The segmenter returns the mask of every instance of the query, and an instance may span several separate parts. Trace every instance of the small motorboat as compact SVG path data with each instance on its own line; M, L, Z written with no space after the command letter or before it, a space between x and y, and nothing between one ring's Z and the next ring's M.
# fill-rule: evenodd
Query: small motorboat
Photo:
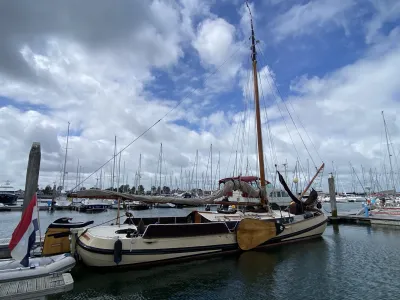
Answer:
M132 210L146 210L150 208L151 207L147 204L139 201L132 201L132 202L128 204L129 209Z
M11 258L0 260L0 283L5 282L19 281L30 278L35 278L55 274L61 274L69 271L75 266L76 262L75 258L70 253L70 245L71 229L84 227L93 223L93 221L72 223L70 218L60 218L49 225L46 231L42 250L39 257L32 257L36 254L34 248L36 233L39 229L37 210L38 209L37 200L37 196L35 193L31 200L23 213L20 221L14 231L9 243L10 254Z
M175 208L176 206L175 204L169 203L158 203L153 206L156 208Z
M75 266L76 262L74 258L68 253L63 254L44 257L29 258L29 266L27 267L22 266L19 261L17 261L14 259L0 259L0 282L8 282L16 280L21 280L36 277L44 276L56 273L63 273L68 272Z

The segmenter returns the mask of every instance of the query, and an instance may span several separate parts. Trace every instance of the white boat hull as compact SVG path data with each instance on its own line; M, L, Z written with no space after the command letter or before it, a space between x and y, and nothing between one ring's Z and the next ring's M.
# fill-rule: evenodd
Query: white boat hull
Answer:
M74 267L76 263L75 259L71 255L67 254L61 254L47 257L29 258L29 267L24 267L17 261L13 259L4 259L0 260L0 282L6 282L16 280L21 280L29 278L38 277L52 274L53 273L62 273L70 271Z
M116 234L116 230L131 228L135 228L135 225L121 225L120 227L116 226L106 226L90 229L77 240L77 251L81 259L86 265L96 267L113 267L118 266L114 261L114 245L117 239L121 240L122 244L122 251L121 260L118 265L138 265L142 264L160 262L191 257L200 257L206 255L215 255L224 252L240 251L236 239L236 234L235 229L230 230L226 233L190 236L184 237L167 237L146 239L142 237L127 238L125 234ZM305 239L315 238L321 236L326 228L328 218L324 215L320 215L312 218L300 220L292 223L286 224L283 232L274 238L259 246L264 247L297 241ZM176 224L172 224L168 226L173 226ZM218 223L226 225L225 223Z

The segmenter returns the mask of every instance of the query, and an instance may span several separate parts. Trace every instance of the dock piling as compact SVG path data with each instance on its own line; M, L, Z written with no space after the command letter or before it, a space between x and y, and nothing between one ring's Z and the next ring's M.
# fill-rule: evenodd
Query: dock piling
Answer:
M30 202L33 196L37 191L38 187L38 183L40 167L41 155L41 147L39 142L33 142L31 147L27 169L26 178L25 190L24 199L22 207L22 212L21 216Z
M334 178L332 174L328 179L329 190L331 207L331 213L333 218L337 218L337 213L336 194L335 187Z
M56 184L54 184L52 194L51 210L52 211L54 211L55 207L54 208L55 204L56 200L55 201L56 197Z

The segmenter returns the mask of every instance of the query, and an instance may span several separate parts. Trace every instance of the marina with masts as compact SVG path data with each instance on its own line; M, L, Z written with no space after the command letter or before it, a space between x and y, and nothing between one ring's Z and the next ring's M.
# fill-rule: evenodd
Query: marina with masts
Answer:
M184 100L180 100L161 117L156 116L153 124L140 126L141 133L127 137L117 131L107 138L113 141L107 162L96 160L95 168L83 157L72 159L74 132L80 125L74 125L73 117L66 123L65 147L62 151L62 165L58 175L46 180L52 183L41 188L38 182L44 182L39 174L49 166L42 164L48 152L43 151L49 144L33 141L27 162L25 188L17 190L9 180L0 186L0 214L6 220L0 231L0 299L68 299L78 292L84 299L122 299L139 289L138 299L151 299L140 289L147 284L158 300L166 296L157 292L158 284L165 279L166 291L184 283L186 287L201 282L204 299L221 299L221 286L235 293L224 298L274 298L254 294L254 287L262 281L262 290L271 290L281 285L285 287L269 295L279 295L280 299L291 298L305 291L315 299L322 299L332 286L340 287L340 281L369 276L373 273L364 261L369 259L379 272L390 278L400 270L392 257L400 243L395 231L400 225L400 195L396 190L399 174L396 155L385 114L381 111L385 141L381 170L349 160L346 169L335 161L326 162L316 145L316 138L308 133L290 102L284 100L277 84L267 81L275 76L264 59L263 48L256 36L254 4L246 1L242 7L246 12L239 24L250 34L245 47L248 58L249 69L242 72L244 111L236 115L236 133L229 136L230 155L223 151L225 140L216 138L196 143L189 153L178 153L170 147L172 140L160 135L149 136L163 123L167 121ZM274 114L280 114L284 125L273 133ZM374 233L379 245L377 253L364 250L372 246ZM274 112L267 101L273 98L281 104ZM372 286L383 288L379 278L367 283ZM176 293L172 299L188 299L193 296ZM111 291L110 295L98 294L105 286ZM341 274L348 263L351 276ZM386 299L395 294L391 286ZM352 299L361 295L357 293L348 293ZM225 62L216 70L222 74ZM178 136L181 144L185 143L185 136ZM162 7L166 18L169 11ZM295 89L294 84L290 81L290 89ZM216 286L210 281L217 281L220 286ZM206 25L201 23L199 31Z

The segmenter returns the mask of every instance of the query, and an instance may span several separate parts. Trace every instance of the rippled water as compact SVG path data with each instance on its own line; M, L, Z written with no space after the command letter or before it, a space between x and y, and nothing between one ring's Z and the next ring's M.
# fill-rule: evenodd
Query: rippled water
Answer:
M322 238L316 240L272 248L262 252L249 251L242 254L164 266L152 267L148 269L112 272L104 272L77 266L72 272L75 282L73 291L51 297L50 299L205 299L322 299L400 299L400 283L397 278L400 273L400 261L398 252L400 248L400 230L390 227L376 227L341 225L338 227L328 226ZM115 210L97 215L89 215L67 212L77 220L85 220L96 217L97 223L115 217ZM42 224L66 213L56 212L43 219ZM0 216L3 224L8 223L1 212ZM150 210L142 213L151 214L158 213ZM187 212L177 209L184 215ZM4 224L0 230L5 231Z
M245 252L241 254L224 257L150 268L145 270L120 271L104 273L81 267L74 269L73 274L75 280L74 291L56 296L50 299L200 299L361 299L399 299L400 285L397 277L400 272L400 261L398 257L398 249L400 249L400 230L343 225L335 229L329 225L322 239L273 248L263 252Z

